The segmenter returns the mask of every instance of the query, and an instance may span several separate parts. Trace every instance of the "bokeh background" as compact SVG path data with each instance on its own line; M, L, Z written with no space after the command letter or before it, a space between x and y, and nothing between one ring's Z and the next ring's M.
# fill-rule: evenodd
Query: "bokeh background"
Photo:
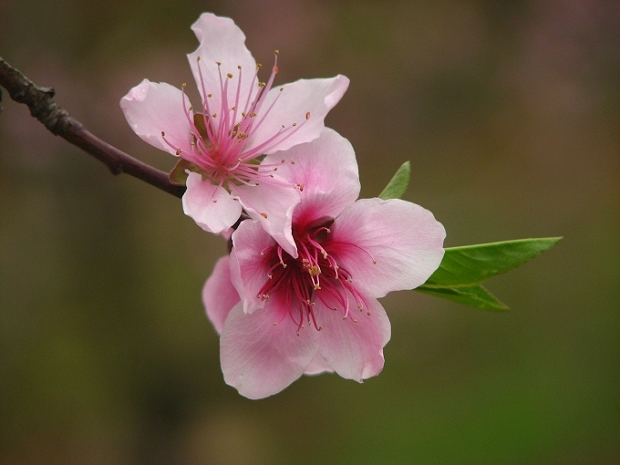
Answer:
M408 291L383 299L394 327L383 374L361 385L332 375L305 377L269 400L249 401L224 384L219 366L218 339L204 313L199 293L217 258L226 252L225 241L202 232L182 211L179 200L126 175L115 178L101 164L47 131L5 93L0 121L0 465L41 464L447 464L619 464L620 455L620 3L600 0L461 1L277 0L234 1L2 0L0 7L0 55L40 85L55 86L57 102L101 138L159 168L171 169L173 159L143 143L128 127L117 102L142 79L194 86L185 55L198 45L188 26L205 10L232 17L247 34L247 43L258 61L271 62L273 49L281 50L279 83L343 73L351 79L350 89L326 122L352 141L359 158L363 197L376 196L403 161L412 160L412 181L405 198L429 208L448 230L447 247L527 237L566 236L559 245L527 265L487 283L490 290L511 307L510 313L489 313Z

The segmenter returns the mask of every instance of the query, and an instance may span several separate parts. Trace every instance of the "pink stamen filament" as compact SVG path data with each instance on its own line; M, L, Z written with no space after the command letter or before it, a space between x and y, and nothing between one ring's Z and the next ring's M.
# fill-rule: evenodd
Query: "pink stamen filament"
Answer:
M217 109L210 104L212 94L208 93L206 88L201 59L197 56L197 67L203 100L202 111L203 128L199 129L194 121L192 108L187 108L185 89L185 83L182 87L182 99L183 111L187 120L193 141L184 143L181 147L175 145L162 133L163 140L176 154L201 167L205 175L215 184L226 187L229 191L236 185L258 185L259 181L275 185L289 185L273 175L281 163L261 165L253 162L257 157L266 153L290 137L300 129L310 116L309 111L301 124L294 123L287 127L283 125L272 135L261 141L253 148L245 150L246 142L266 120L279 100L279 93L266 110L262 111L278 71L278 52L276 51L271 74L266 84L258 81L259 64L250 82L246 83L251 85L243 106L241 106L243 71L241 66L237 66L238 73L223 73L221 63L217 63L218 69L220 103ZM234 88L234 98L228 94L232 79L238 79ZM230 107L228 102L234 102L234 106Z

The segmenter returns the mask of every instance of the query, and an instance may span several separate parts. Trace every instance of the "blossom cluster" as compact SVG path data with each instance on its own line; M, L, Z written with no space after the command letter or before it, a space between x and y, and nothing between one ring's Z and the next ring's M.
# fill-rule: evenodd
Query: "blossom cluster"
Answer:
M428 210L404 200L358 199L360 186L356 156L349 141L324 125L324 118L348 89L349 80L341 75L325 79L300 80L280 86L273 85L279 70L277 51L266 83L259 80L260 68L245 45L245 36L231 19L205 13L191 26L201 45L187 57L202 101L199 107L192 106L184 88L144 80L121 99L121 107L132 129L142 140L177 157L187 188L182 200L184 212L206 231L226 237L231 243L230 254L220 258L203 288L203 300L207 315L220 335L221 368L226 382L248 398L263 398L281 391L302 375L329 372L360 382L379 373L384 365L383 349L390 338L390 322L379 299L391 291L412 289L423 284L443 260L445 229Z

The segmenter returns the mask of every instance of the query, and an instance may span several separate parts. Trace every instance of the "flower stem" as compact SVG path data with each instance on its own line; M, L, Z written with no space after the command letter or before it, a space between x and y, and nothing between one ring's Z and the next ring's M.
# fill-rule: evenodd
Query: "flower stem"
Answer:
M114 175L126 173L177 197L181 197L185 191L185 186L179 186L171 183L167 173L156 169L138 160L98 138L89 131L78 121L73 118L53 100L55 92L53 88L38 86L0 57L0 85L6 89L13 100L28 106L32 116L36 118L49 130L55 135L59 136L93 156L106 165Z

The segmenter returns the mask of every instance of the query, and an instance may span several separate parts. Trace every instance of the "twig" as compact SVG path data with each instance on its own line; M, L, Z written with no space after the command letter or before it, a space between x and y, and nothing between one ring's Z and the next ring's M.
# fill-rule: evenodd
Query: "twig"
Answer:
M100 139L87 130L81 123L73 118L52 99L55 93L54 88L38 86L0 57L0 85L6 89L13 100L28 106L32 116L36 118L50 131L82 149L106 165L114 175L126 173L150 184L177 197L181 197L185 191L185 187L171 183L167 173L156 169L134 158Z

